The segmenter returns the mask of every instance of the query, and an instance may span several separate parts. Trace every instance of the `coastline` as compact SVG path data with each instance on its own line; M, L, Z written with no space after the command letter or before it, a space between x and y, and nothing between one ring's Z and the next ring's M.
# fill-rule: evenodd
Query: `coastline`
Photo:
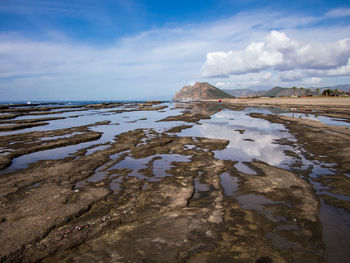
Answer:
M279 98L248 98L226 99L221 99L222 103L234 104L243 105L252 105L256 106L267 105L286 105L291 106L295 105L300 106L307 106L311 105L316 106L346 106L350 107L350 97L316 97L296 98L283 97ZM219 100L202 100L205 102L216 102Z

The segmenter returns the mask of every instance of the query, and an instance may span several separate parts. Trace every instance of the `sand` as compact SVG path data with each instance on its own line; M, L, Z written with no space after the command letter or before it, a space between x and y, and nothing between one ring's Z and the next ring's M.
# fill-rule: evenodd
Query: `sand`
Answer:
M316 97L296 98L283 97L279 98L251 98L229 99L223 99L222 102L227 103L237 104L260 105L306 105L329 106L350 106L350 97ZM209 100L212 101L217 101L215 100Z

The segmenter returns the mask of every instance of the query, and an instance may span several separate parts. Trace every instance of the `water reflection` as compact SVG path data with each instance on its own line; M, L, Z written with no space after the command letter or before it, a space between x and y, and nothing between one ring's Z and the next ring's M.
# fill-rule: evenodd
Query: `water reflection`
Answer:
M86 110L79 112L80 116L76 118L70 118L48 121L48 125L7 132L0 132L0 136L5 135L11 135L19 133L38 131L49 131L93 124L97 122L110 121L110 124L97 125L89 127L90 130L101 133L101 138L97 140L89 142L41 151L23 155L19 157L14 158L10 167L1 171L0 174L11 172L19 169L23 169L27 168L29 164L42 160L53 159L62 159L84 148L89 148L86 154L88 155L108 147L108 143L113 142L116 135L136 129L152 129L159 132L162 132L172 127L182 125L185 123L180 121L172 122L156 122L169 116L169 107L162 111L134 111L120 113L112 112L112 109ZM58 139L73 136L72 134L53 137L43 137L42 140ZM172 115L177 115L181 113L181 109L176 109L171 112ZM72 112L59 115L66 117L70 116ZM1 150L1 154L7 154L8 150ZM103 115L107 112L114 113L110 115ZM137 121L127 123L130 119ZM94 145L99 146L94 148ZM168 103L163 105L170 105ZM124 117L130 117L127 119Z
M341 126L350 127L350 123L348 121L347 123L345 119L336 119L324 116L320 116L312 114L298 113L288 112L290 113L282 113L281 115L297 118L309 119L319 121L323 123L328 125Z
M284 152L287 148L286 146L282 146L275 143L276 139L287 138L292 135L284 131L284 126L280 124L273 124L265 120L249 117L245 111L232 111L226 109L213 115L212 115L210 120L204 120L200 122L200 125L195 125L191 128L184 130L179 134L182 136L194 136L230 140L228 145L223 151L215 151L215 157L222 159L237 160L242 162L247 161L251 161L255 159L263 161L271 165L280 165L285 161L289 161L290 157L286 156Z

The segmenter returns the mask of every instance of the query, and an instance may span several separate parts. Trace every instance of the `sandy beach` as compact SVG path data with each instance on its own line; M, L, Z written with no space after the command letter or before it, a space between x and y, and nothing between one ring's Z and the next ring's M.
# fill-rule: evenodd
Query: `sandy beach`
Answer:
M346 106L350 107L350 97L315 97L295 98L284 97L280 98L248 98L226 99L222 99L222 103L229 103L243 105L287 105L291 106L295 105L302 106L312 105L319 106ZM217 100L204 100L206 101L217 102Z

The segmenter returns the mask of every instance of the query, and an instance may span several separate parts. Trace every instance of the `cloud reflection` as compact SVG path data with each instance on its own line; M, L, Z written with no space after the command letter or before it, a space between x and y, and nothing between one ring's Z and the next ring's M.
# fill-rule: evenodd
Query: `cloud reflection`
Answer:
M200 136L219 139L225 139L230 141L229 145L224 150L215 152L215 156L221 159L226 159L242 161L250 161L253 159L261 160L271 165L280 165L287 158L284 153L285 147L274 143L276 139L282 138L288 136L288 133L283 133L279 130L283 129L283 125L269 123L268 121L251 117L242 112L236 112L226 110L213 115L211 120L203 122L199 127ZM237 131L238 128L246 131L242 134Z

